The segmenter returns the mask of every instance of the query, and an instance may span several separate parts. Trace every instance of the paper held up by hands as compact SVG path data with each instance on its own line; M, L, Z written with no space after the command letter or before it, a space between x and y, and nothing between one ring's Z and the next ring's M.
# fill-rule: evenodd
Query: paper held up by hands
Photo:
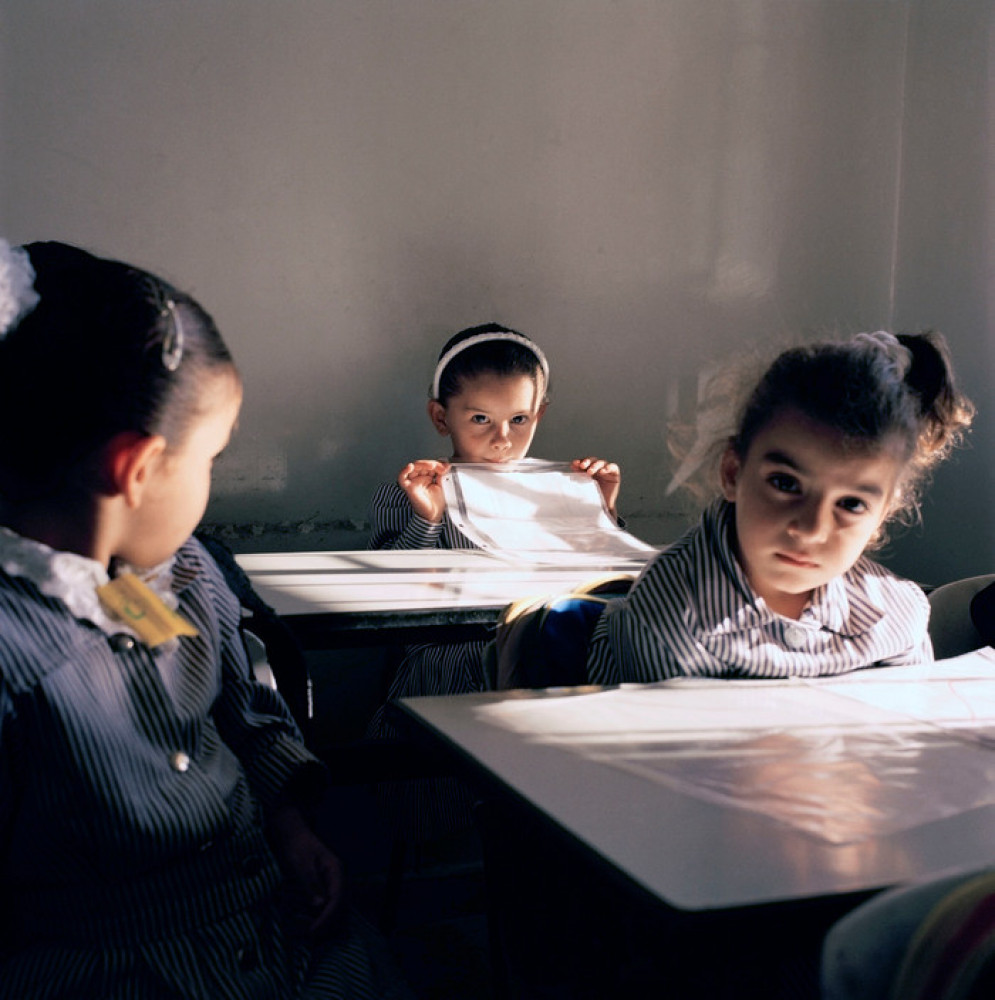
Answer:
M453 465L442 480L449 516L455 526L482 549L521 561L563 563L579 557L588 562L594 557L612 562L644 563L658 550L619 527L606 510L599 485L586 474L572 471L570 464L532 460L499 464L468 463Z

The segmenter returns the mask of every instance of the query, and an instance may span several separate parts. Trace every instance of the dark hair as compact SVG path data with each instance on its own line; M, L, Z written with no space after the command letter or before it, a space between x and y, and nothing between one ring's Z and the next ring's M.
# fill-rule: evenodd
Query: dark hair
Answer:
M210 316L188 295L155 276L121 262L99 258L79 248L59 242L26 244L40 301L0 341L0 422L4 437L0 450L0 495L14 502L57 496L67 491L91 492L96 487L94 463L104 445L123 430L165 436L168 445L178 445L200 408L205 374L227 367L234 372L233 360Z
M957 390L947 345L941 334L932 331L919 334L901 334L890 340L887 334L860 335L844 343L829 342L789 349L777 357L748 397L730 444L743 459L755 437L777 413L790 408L839 433L848 448L870 450L889 438L900 440L906 465L901 496L893 514L903 511L914 514L918 507L918 492L929 471L959 442L975 414L972 403Z
M509 340L487 340L469 347L459 353L445 366L439 377L438 401L445 406L449 399L460 392L466 381L483 374L490 374L502 376L525 375L534 380L544 399L548 393L548 385L540 384L545 381L537 345L534 350L527 345ZM504 333L513 334L531 343L532 339L516 330L492 322L465 329L456 334L447 341L439 355L439 361L455 346L472 337L492 333L499 334Z

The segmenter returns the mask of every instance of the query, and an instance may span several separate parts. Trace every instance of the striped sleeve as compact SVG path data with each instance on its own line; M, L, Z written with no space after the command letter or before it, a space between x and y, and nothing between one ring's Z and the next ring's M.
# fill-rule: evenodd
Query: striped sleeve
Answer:
M588 665L591 681L597 683L649 683L688 673L698 673L694 666L701 658L701 653L688 626L689 591L680 571L679 551L671 550L656 558L641 576L628 597L617 599L609 604L601 618L592 641Z
M897 666L933 662L934 654L928 628L930 607L928 599L919 584L895 576L890 571L869 559L863 557L854 568L854 573L862 587L851 589L851 600L855 602L860 599L871 601L886 613L874 629L875 666Z
M368 549L421 549L438 547L444 525L427 521L413 510L406 494L396 483L391 482L379 485L371 501L369 516L371 527L371 535L368 545Z
M239 632L240 606L211 559L205 557L199 570L207 585L184 594L185 602L201 602L203 607L191 612L199 617L214 614L218 620L221 665L221 688L213 712L219 734L240 760L255 795L267 809L284 797L288 789L303 793L309 798L324 788L324 770L304 745L303 739L288 707L278 692L256 680Z
M476 545L455 527L447 514L441 523L430 522L414 512L406 495L396 482L380 484L371 501L369 516L371 526L371 535L367 548L372 549L476 549Z

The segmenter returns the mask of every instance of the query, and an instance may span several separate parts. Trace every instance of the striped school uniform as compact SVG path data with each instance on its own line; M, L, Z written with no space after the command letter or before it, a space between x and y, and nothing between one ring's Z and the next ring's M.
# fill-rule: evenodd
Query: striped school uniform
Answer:
M776 678L838 674L864 667L932 661L933 655L927 629L930 606L921 588L863 557L846 573L818 589L798 621L774 613L752 589L733 552L734 507L723 499L706 509L699 524L653 560L642 573L627 597L611 602L596 627L589 652L588 669L593 683L651 682L679 676L726 678Z
M387 705L403 697L460 694L484 689L483 653L487 643L482 640L447 643L418 643L406 647L390 683L386 702L374 715L368 731L375 738L393 738L398 735L386 716ZM468 825L471 801L464 785L453 779L396 783L386 791L386 805L396 825L407 836L416 839L429 839L459 830ZM372 498L370 509L371 535L368 547L372 549L474 549L479 548L455 527L446 514L440 524L429 522L414 512L406 494L396 482L381 484Z
M409 696L453 694L482 690L484 686L482 655L486 644L483 640L443 644L415 644L407 647L389 690L388 701ZM414 512L404 491L395 483L386 483L378 489L371 502L370 518L372 531L368 547L372 549L474 549L479 548L452 524L447 513L441 523L428 522ZM382 708L375 719L374 728L384 726Z
M308 751L281 697L253 679L238 628L241 609L201 544L191 539L151 581L154 590L197 629L198 636L172 639L152 650L129 628L108 617L95 599L95 587L108 577L101 564L70 553L59 553L0 528L0 998L252 998L405 996L381 985L353 916L343 912L339 940L313 949L293 935L277 897L283 878L261 828L266 811L286 797L310 803L324 787L324 769Z

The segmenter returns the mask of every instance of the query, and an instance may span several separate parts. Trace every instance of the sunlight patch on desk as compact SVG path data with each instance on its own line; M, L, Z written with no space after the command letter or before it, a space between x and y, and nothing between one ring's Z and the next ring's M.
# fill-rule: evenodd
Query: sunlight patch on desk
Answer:
M775 681L678 680L655 685L629 686L578 696L509 700L479 708L479 721L518 732L524 739L564 750L718 804L750 810L836 845L885 836L995 803L995 654L989 650L933 665L863 671L841 678Z

